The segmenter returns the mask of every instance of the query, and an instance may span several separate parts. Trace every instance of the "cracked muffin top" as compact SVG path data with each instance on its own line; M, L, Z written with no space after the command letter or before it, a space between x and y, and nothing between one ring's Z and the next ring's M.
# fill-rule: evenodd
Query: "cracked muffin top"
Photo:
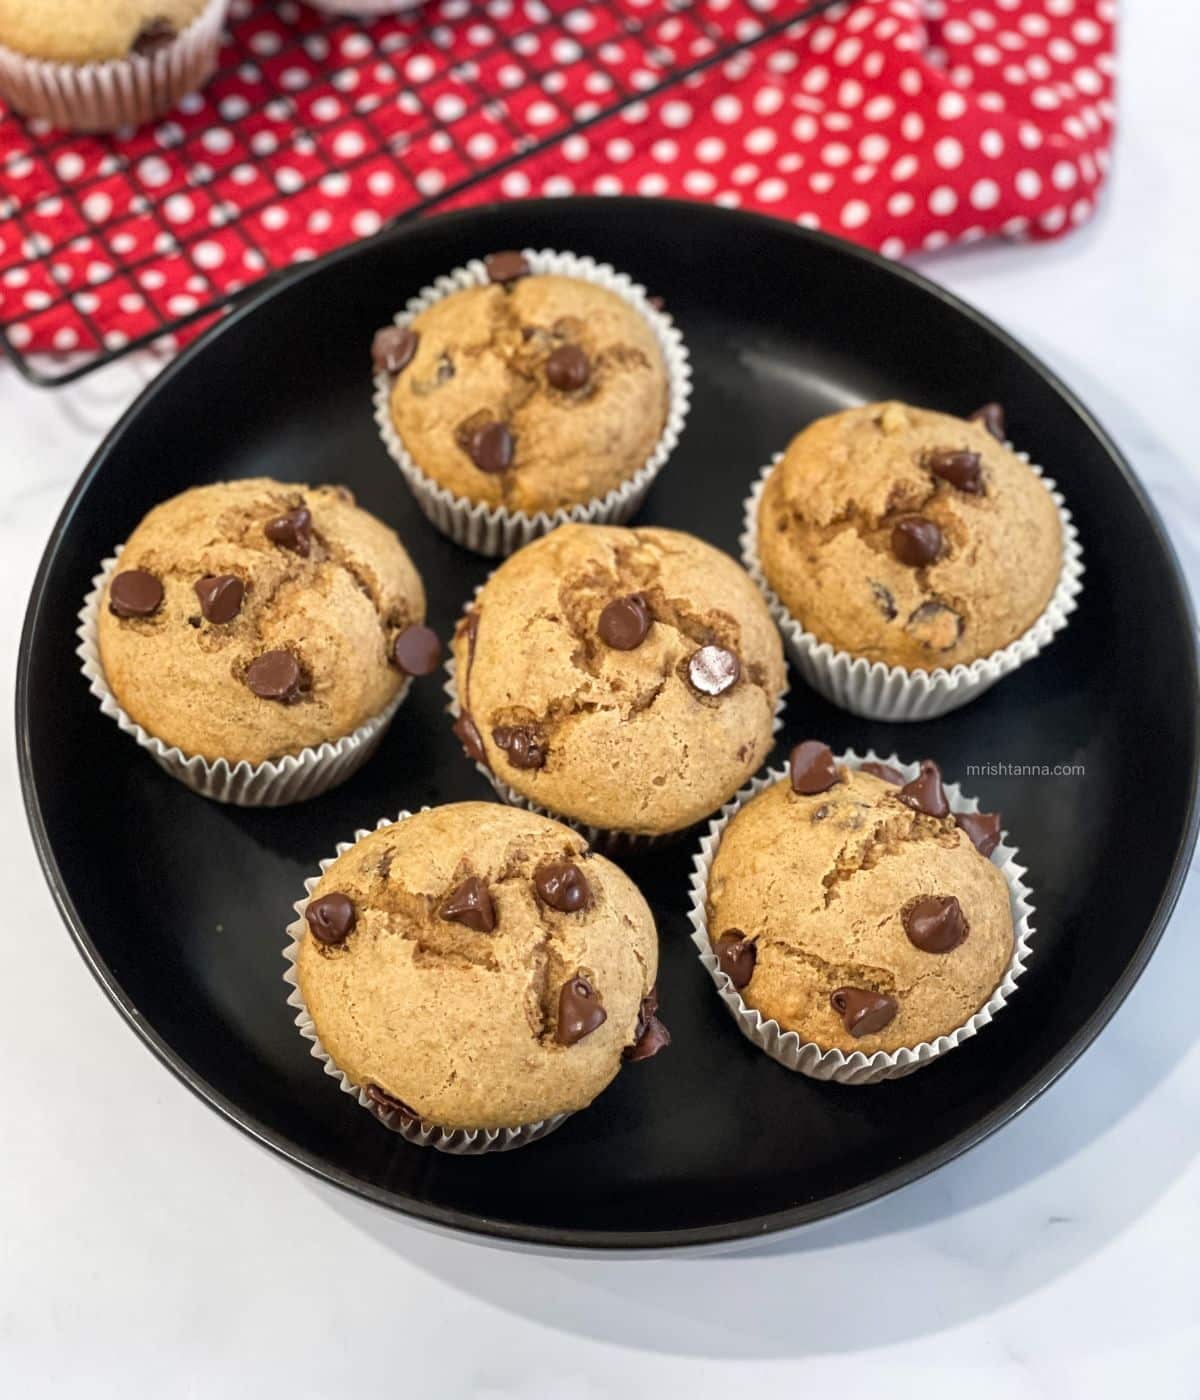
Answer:
M652 915L635 885L617 866L589 852L582 838L557 822L496 803L463 803L429 809L365 837L330 866L309 901L296 968L300 990L326 1051L352 1082L366 1089L381 1112L393 1111L447 1128L510 1128L585 1107L612 1081L624 1059L648 1058L670 1040L654 1015L658 941Z
M0 0L0 43L15 51L41 59L79 64L123 58L132 53L151 54L187 28L204 9L209 0L77 0Z
M99 645L102 668L119 705L152 735L190 755L254 764L344 736L384 709L399 691L406 674L425 674L438 666L440 646L424 623L425 598L421 580L395 532L357 505L345 487L289 485L262 478L192 488L151 510L129 538L102 592L99 615Z
M1019 638L1047 607L1062 568L1062 539L1057 509L1041 479L981 423L890 401L845 411L816 421L794 439L766 483L758 512L759 554L766 581L805 629L838 649L890 665L930 671L987 656Z
M665 529L567 525L524 547L495 571L456 630L453 643L460 714L456 729L470 757L486 764L507 786L555 813L601 829L655 835L684 829L722 805L761 764L772 745L775 708L786 681L780 638L760 594L746 572L725 554L691 535Z
M1014 931L1008 886L1000 870L987 857L1000 839L998 814L951 815L937 766L927 759L913 783L880 764L857 770L836 764L827 746L810 740L794 749L787 776L752 799L728 822L711 869L705 905L713 952L748 1006L825 1050L872 1053L914 1046L955 1030L984 1005L1003 977L1013 955Z
M458 497L531 515L589 502L620 486L646 464L663 432L668 408L668 372L651 326L637 310L610 289L558 275L521 275L502 261L521 255L499 254L489 261L495 281L450 294L419 314L407 328L389 328L375 337L375 366L396 375L391 394L391 419L407 450L422 472Z

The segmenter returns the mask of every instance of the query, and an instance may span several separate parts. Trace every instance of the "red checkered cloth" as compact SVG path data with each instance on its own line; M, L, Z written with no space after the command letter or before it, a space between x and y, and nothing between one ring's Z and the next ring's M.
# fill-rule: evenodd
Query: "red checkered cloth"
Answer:
M1053 237L1089 218L1108 167L1114 126L1114 0L871 0L833 5L805 20L803 0L433 0L420 11L368 21L339 21L301 4L233 0L219 75L158 126L109 137L66 135L7 113L0 122L0 325L18 350L70 352L123 346L203 309L272 270L371 235L397 213L436 202L442 207L495 198L579 193L667 195L761 210L871 245L892 257L995 235ZM628 102L672 73L706 63L660 96ZM744 52L713 62L726 47L763 34ZM465 191L460 184L505 162Z

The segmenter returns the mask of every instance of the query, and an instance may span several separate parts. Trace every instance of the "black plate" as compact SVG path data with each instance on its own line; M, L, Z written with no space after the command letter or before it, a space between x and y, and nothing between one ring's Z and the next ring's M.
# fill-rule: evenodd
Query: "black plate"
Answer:
M510 1240L579 1247L641 1248L723 1241L802 1224L875 1198L949 1160L1014 1116L1072 1062L1105 1024L1147 962L1176 899L1194 838L1198 689L1189 601L1161 523L1114 446L1071 394L1011 338L929 283L852 247L769 219L668 202L575 200L489 207L432 220L340 255L263 294L185 354L150 387L97 453L59 520L37 577L24 636L17 696L21 770L31 825L56 898L85 959L132 1026L190 1087L247 1132L326 1179L428 1221ZM915 728L857 721L795 684L781 749L803 737L940 759L950 779L964 779L966 763L1085 764L1085 777L970 779L966 788L1001 810L1029 868L1037 909L1036 955L1019 994L991 1028L936 1065L900 1082L862 1090L822 1085L788 1073L750 1046L729 1022L688 940L684 912L689 850L630 864L658 915L664 957L659 986L675 1045L651 1063L627 1068L599 1101L545 1142L506 1156L456 1160L404 1144L336 1091L293 1028L281 979L283 930L304 879L339 840L401 808L491 794L450 737L438 680L419 683L377 757L348 786L291 810L241 811L206 802L167 777L98 711L73 658L75 615L96 565L154 503L195 483L261 473L293 481L342 480L401 533L428 583L434 624L445 633L489 563L454 548L421 519L372 425L366 350L373 330L422 285L471 256L519 244L567 248L611 261L663 296L689 341L696 372L695 406L681 447L652 493L641 519L688 529L735 553L742 498L759 466L813 416L862 400L894 396L960 413L1001 399L1014 437L1059 480L1080 525L1088 571L1080 612L1047 653L962 711Z

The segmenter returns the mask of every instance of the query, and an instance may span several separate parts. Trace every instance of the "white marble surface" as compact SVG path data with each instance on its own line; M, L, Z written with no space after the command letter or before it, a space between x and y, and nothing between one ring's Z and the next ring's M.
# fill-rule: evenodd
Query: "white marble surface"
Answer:
M0 1006L7 1059L0 1098L0 1394L16 1397L419 1396L579 1400L687 1393L693 1400L751 1393L862 1395L1104 1396L1191 1400L1200 1395L1200 1000L1200 882L1193 878L1154 962L1100 1041L1064 1079L1008 1129L931 1178L865 1210L749 1256L608 1263L516 1256L430 1235L284 1167L189 1096L120 1023L63 933L25 832L10 738L0 752L4 951ZM1094 224L1055 247L981 247L928 261L926 269L1029 341L1094 407L1135 464L1166 518L1194 586L1200 579L1200 470L1194 457L1200 284L1196 268L1200 117L1194 89L1200 22L1192 5L1129 6L1124 48L1123 131L1111 195ZM56 396L31 391L0 367L0 560L0 668L8 713L17 638L28 587L52 521L88 454L148 371L128 364Z

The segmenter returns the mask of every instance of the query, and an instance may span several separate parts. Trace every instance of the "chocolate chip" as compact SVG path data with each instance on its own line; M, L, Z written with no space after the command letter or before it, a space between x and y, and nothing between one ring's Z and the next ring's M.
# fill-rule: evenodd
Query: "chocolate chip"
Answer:
M946 651L958 644L964 627L962 616L952 608L938 600L929 600L919 605L909 616L905 623L905 629L922 645L933 650Z
M789 759L790 778L793 791L802 795L812 795L826 791L834 785L838 778L837 769L831 749L819 741L802 741L791 752Z
M942 782L942 776L938 765L929 758L921 762L918 776L900 789L899 799L915 810L934 817L945 817L950 810Z
M489 474L496 474L507 470L512 464L515 447L513 436L503 423L491 421L471 433L466 444L468 454L478 469Z
M493 904L486 884L477 876L470 876L455 887L444 897L438 909L438 915L442 920L460 923L476 932L491 933L496 926L496 918Z
M893 766L874 761L866 761L860 765L860 771L869 773L891 784L901 786L906 782L902 773Z
M245 587L241 579L234 575L204 576L194 584L194 588L199 598L203 617L214 624L223 624L232 620L240 611L244 599Z
M155 575L143 570L130 570L116 574L110 582L108 609L117 616L127 618L152 616L162 604L164 593L162 583Z
M506 753L509 761L516 768L529 770L542 768L546 760L546 748L544 742L536 730L528 726L498 726L492 730L492 741Z
M980 853L986 857L990 857L1001 839L1001 815L997 813L955 813L955 822L964 831Z
M993 437L1002 443L1006 442L1006 430L1005 413L1002 405L996 402L991 402L982 406L970 415L969 421L982 424Z
M876 605L885 618L890 621L895 618L897 611L893 594L884 584L870 579L869 584Z
M902 563L912 567L922 567L934 561L942 551L943 539L941 531L935 522L919 516L908 516L897 522L891 534L891 546L894 556Z
M869 990L852 987L843 987L832 993L830 1000L832 1007L842 1019L846 1030L855 1037L876 1033L884 1029L894 1018L898 1009L897 1003L892 997Z
M393 325L380 329L374 336L372 346L372 357L374 369L397 375L404 370L414 357L419 343L419 334L410 327Z
M813 811L810 820L814 823L818 823L827 819L832 809L828 804L823 804Z
M592 893L588 881L577 865L569 861L544 863L534 871L533 881L538 897L543 903L560 912L571 913L587 908L592 902Z
M590 376L590 362L585 352L577 346L568 344L556 348L546 361L546 376L552 387L564 392L578 391L586 385Z
M143 22L131 46L130 51L143 57L151 57L172 43L177 36L176 26L167 17L157 16Z
M981 494L983 489L980 453L968 450L938 449L926 454L925 464L932 474L946 481L959 490L968 494Z
M601 638L608 646L622 651L636 649L647 636L651 623L651 616L645 599L638 593L611 600L599 614L598 631Z
M342 943L354 929L356 921L356 913L354 905L350 898L341 892L334 892L310 902L307 907L305 916L314 937L324 945L336 945Z
M433 630L423 625L415 624L404 629L395 636L392 648L392 662L405 674L413 676L425 676L436 670L441 660L443 652L441 641Z
M623 1050L623 1057L626 1061L635 1062L651 1058L671 1043L670 1032L657 1016L658 1004L657 990L656 986L642 999L635 1031L634 1043Z
M467 756L477 762L487 764L486 750L478 730L469 714L462 712L453 724L453 732L459 739Z
M573 1045L599 1027L607 1018L606 1012L600 1004L591 985L580 973L564 983L560 991L556 1037L558 1044Z
M966 923L957 898L953 896L932 896L917 901L904 912L902 919L908 939L921 951L936 954L947 953L959 945L967 935Z
M264 528L264 532L270 541L305 558L309 556L311 544L312 518L309 510L305 507L298 507L268 521Z
M727 974L734 988L741 991L751 979L756 963L757 951L755 942L748 939L740 929L731 929L720 935L713 946L721 970Z
M375 1085L366 1085L366 1093L373 1103L383 1111L396 1113L409 1124L414 1124L420 1122L420 1115L404 1102Z
M688 663L688 676L692 685L698 692L711 696L718 696L736 684L742 674L738 657L726 649L715 645L707 645L694 652Z
M518 250L505 250L487 256L484 261L490 282L506 285L529 274L531 270L525 255Z
M302 675L298 660L287 650L271 650L257 657L248 667L245 678L247 686L261 698L290 703L297 698L301 689Z

